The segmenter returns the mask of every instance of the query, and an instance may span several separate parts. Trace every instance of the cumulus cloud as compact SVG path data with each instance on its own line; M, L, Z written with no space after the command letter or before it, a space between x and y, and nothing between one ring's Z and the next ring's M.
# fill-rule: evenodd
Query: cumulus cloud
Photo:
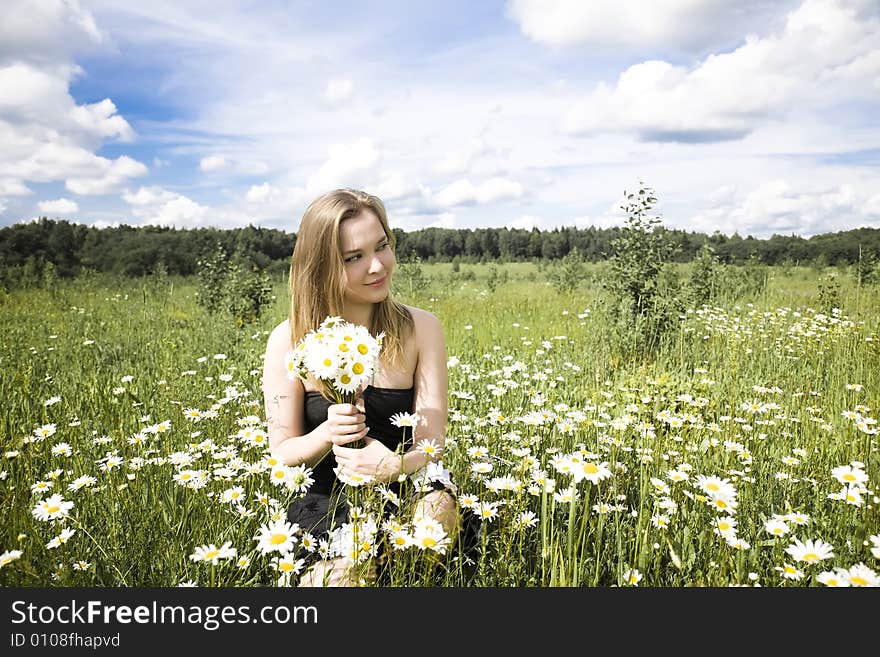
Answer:
M148 171L147 167L141 163L127 156L121 156L113 160L92 155L88 160L88 164L96 171L90 176L69 176L65 183L66 188L77 194L88 195L108 194L117 190L131 178L145 175Z
M325 91L325 99L331 103L339 103L352 99L354 86L352 80L348 79L333 79L328 82Z
M329 148L328 158L308 180L307 186L310 191L322 192L340 187L365 187L364 183L371 176L371 171L380 160L380 155L372 139L366 138L360 138L350 144L335 144Z
M693 69L655 59L634 65L623 72L613 86L600 84L593 93L577 102L565 116L564 129L570 133L585 135L609 131L630 133L645 141L709 142L739 139L770 119L779 119L808 100L814 103L837 102L877 91L880 78L880 21L877 17L861 14L853 7L830 0L808 0L789 16L782 32L765 37L749 36L744 44L730 52L710 56Z
M146 224L184 228L197 227L206 224L206 220L212 217L210 208L204 206L181 194L175 193L157 186L139 188L135 193L127 192L123 195L123 199L132 206L132 214Z
M519 183L500 177L494 177L476 185L467 179L461 179L454 181L432 196L432 200L441 207L449 207L478 204L485 204L519 197L523 195L523 188Z
M727 187L710 197L716 203L710 203L704 211L694 216L689 222L697 230L712 232L714 227L723 226L726 234L737 233L765 238L774 234L797 234L806 237L816 234L850 229L857 226L880 227L880 197L865 185L844 183L819 189L803 187L784 179L775 179L763 182L743 193Z
M767 23L774 13L792 7L797 0L776 0L770 3L763 0L741 0L734 2L718 0L607 0L510 0L507 5L507 15L518 24L523 34L539 44L557 48L586 47L593 49L668 49L694 51L710 47L722 47L733 37L738 38L742 32Z
M82 8L78 0L41 0L37 3L30 0L5 0L3 4L3 19L0 23L0 59L12 56L19 60L25 59L43 62L63 58L78 52L89 52L107 42L106 35L99 29L91 12Z
M64 181L66 189L76 194L105 194L119 190L129 179L147 174L147 167L125 155L113 159L97 155L96 151L107 141L130 142L135 135L131 125L120 115L114 102L109 97L93 103L80 104L71 96L70 87L75 78L85 72L70 59L74 55L105 46L106 39L90 12L82 8L77 0L48 0L38 3L19 0L4 3L0 35L0 131L0 201L5 197L30 194L28 183Z
M221 155L213 155L204 157L200 160L199 167L202 172L210 172L222 169L226 166L227 163L225 157Z
M78 204L74 201L64 198L60 198L55 200L39 202L38 207L42 213L58 216L59 215L69 215L78 212Z

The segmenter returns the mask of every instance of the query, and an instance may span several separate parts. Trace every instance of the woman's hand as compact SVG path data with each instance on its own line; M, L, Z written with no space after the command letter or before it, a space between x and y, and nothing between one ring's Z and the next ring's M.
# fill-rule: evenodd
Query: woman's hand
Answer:
M327 419L323 424L327 440L335 446L345 445L352 442L366 437L368 429L365 424L365 417L363 405L363 401L359 400L356 405L344 403L329 405L327 412Z
M377 483L391 482L396 480L401 471L401 456L391 451L380 441L366 436L364 447L355 449L334 444L332 451L342 472L350 475L355 474L368 475L374 478Z

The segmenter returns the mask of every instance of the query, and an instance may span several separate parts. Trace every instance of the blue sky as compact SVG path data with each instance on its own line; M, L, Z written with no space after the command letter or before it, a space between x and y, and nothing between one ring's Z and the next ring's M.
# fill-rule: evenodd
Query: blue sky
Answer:
M324 191L343 186L363 188L385 199L392 225L407 230L423 228L610 226L622 224L621 196L642 181L655 188L664 225L688 230L769 237L772 233L810 235L880 224L880 4L873 0L592 0L320 2L65 0L6 0L0 8L0 226L45 216L101 226L118 224L229 228L251 224L294 231L307 204Z

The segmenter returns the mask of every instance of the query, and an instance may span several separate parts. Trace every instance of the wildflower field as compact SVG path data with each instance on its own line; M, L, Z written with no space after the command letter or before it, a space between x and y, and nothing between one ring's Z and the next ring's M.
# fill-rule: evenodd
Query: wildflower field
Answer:
M804 268L769 269L765 285L753 297L719 294L711 303L682 312L677 325L650 354L623 350L606 313L600 268L569 292L556 290L534 264L423 266L427 283L398 289L400 299L436 313L446 330L450 383L448 433L442 459L457 484L461 511L478 529L470 541L453 541L435 528L412 524L405 495L398 506L375 486L358 488L358 514L344 550L363 558L380 549L389 556L385 586L877 586L880 582L880 524L877 408L880 404L880 290L839 275L834 308L820 297L818 272ZM268 453L259 380L268 331L287 315L286 284L274 280L275 299L255 323L240 328L221 315L210 316L195 302L195 282L164 277L116 281L93 276L40 289L17 290L0 298L0 434L3 442L0 457L0 584L7 586L270 586L294 584L306 553L327 548L285 521L288 501L308 487L308 471L278 464Z

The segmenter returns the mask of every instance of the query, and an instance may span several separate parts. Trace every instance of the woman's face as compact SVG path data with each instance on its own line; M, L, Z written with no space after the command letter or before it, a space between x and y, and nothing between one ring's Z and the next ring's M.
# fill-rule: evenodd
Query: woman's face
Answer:
M346 303L358 304L377 303L383 301L390 291L391 279L396 260L388 239L377 216L371 210L364 210L359 214L343 221L340 225L340 242L346 282L344 297Z

